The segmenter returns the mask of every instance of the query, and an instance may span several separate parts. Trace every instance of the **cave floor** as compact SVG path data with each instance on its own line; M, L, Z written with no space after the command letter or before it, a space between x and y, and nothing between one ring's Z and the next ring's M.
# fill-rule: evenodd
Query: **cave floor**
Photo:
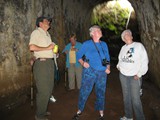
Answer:
M77 109L78 97L78 90L68 91L66 90L63 78L63 76L58 85L55 86L53 94L54 96L57 100L55 103L49 103L48 111L52 112L50 113L52 114L48 117L49 119L50 120L71 120L72 116L76 113ZM111 73L108 77L107 87L106 96L106 103L105 108L106 106L105 113L105 120L119 120L120 116L123 116L123 108L122 95L120 83L118 76L118 71L114 68L113 68ZM143 93L142 100L144 112L146 119L147 120L160 120L160 90L147 80L143 80ZM32 108L29 100L23 105L20 106L14 110L9 112L2 120L34 120L35 112L35 98L34 100L34 104ZM84 112L83 113L80 118L80 120L96 120L98 116L98 112L94 110L94 105L95 97L94 90L93 90L87 101Z

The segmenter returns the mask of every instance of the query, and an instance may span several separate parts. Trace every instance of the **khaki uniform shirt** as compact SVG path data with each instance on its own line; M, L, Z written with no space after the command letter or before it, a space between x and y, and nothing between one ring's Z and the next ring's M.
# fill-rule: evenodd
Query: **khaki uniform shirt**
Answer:
M31 35L29 45L34 44L32 45L36 45L40 47L45 47L49 46L52 42L51 37L49 33L44 31L43 29L39 27L39 28L33 31ZM35 59L40 58L53 58L53 54L54 54L52 50L46 50L42 51L34 51L34 56L37 58Z

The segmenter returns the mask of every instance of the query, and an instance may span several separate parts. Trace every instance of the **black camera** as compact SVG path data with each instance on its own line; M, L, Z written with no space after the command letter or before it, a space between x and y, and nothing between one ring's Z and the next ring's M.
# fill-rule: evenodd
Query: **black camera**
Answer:
M82 59L83 61L89 63L89 58L88 60L84 54L82 57Z
M109 61L105 60L107 59L102 59L102 66L106 66L110 64Z

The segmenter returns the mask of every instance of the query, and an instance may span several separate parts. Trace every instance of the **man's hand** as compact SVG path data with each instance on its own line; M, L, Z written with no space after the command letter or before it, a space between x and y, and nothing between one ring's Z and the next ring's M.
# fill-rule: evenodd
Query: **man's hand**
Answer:
M32 67L34 63L36 59L37 58L33 57L30 59L30 64Z
M53 49L55 45L54 44L50 44L48 47L48 51L49 50Z

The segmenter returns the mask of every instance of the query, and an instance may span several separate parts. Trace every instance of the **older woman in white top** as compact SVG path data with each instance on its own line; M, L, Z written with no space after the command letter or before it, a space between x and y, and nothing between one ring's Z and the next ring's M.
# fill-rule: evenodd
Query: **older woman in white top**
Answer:
M125 116L119 119L122 120L133 120L133 111L131 110L134 110L136 120L145 120L145 119L141 102L140 95L141 83L142 77L148 70L148 58L147 53L144 47L141 43L133 41L132 32L129 30L125 30L121 35L122 39L126 44L121 48L118 59L119 59L117 66L118 70L120 71L119 75L122 88L123 95L124 107Z

